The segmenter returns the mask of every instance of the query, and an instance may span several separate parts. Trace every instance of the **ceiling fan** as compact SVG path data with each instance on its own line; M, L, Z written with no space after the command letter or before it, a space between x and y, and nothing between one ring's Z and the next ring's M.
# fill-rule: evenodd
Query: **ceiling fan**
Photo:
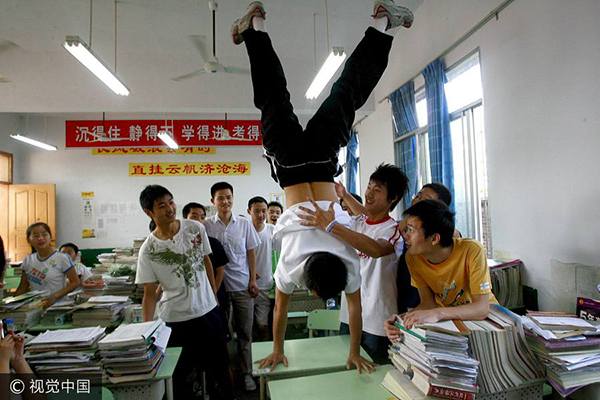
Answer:
M16 48L20 47L14 43L7 40L0 39L0 53ZM0 72L0 83L7 83L11 82L10 80L5 77Z
M216 12L218 8L217 0L208 0L208 6L212 13L212 56L208 56L207 47L205 41L206 37L198 35L191 35L190 38L198 51L205 63L203 68L171 79L175 81L180 81L188 79L198 75L207 74L227 73L243 75L249 74L249 70L246 68L242 68L225 66L220 63L216 55Z

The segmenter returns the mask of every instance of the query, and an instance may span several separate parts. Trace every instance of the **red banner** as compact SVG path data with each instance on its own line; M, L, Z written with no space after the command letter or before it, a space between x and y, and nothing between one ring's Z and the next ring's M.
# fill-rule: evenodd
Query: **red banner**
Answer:
M261 129L260 121L250 120L231 120L226 122L221 120L126 120L97 121L85 120L87 121L66 121L66 147L162 147L166 146L158 136L159 132L167 132L179 146L245 146L262 144Z

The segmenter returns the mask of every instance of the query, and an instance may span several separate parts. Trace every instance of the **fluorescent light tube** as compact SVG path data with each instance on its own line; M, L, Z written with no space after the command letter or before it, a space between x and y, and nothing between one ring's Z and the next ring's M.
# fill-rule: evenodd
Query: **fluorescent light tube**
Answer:
M129 91L101 61L78 36L67 36L66 40L63 47L95 75L114 92L119 95L125 96L129 96Z
M158 136L169 148L174 149L178 149L179 147L178 145L169 134L165 132L162 132L158 133Z
M57 147L38 141L19 134L14 134L16 135L10 135L12 138L29 144L49 151L56 151Z
M343 47L334 47L333 50L317 74L305 95L306 99L316 99L344 61L346 57Z

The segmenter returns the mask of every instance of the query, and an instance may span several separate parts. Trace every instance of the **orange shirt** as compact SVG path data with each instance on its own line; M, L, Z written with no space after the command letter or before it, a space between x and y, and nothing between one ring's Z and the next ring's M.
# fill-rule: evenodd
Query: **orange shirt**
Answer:
M478 242L469 238L454 238L454 247L450 257L443 262L438 264L430 263L424 256L412 256L407 253L406 258L407 265L412 278L412 285L418 288L428 287L434 292L437 304L443 307L451 307L473 303L472 296L489 293L490 303L499 304L491 290L491 280L484 247Z

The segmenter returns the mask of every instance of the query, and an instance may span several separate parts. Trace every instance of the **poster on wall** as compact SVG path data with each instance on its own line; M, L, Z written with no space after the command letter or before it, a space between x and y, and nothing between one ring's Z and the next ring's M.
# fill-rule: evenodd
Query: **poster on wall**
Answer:
M82 219L82 238L95 238L95 225L96 223L94 211L95 200L94 196L94 192L81 192L83 218Z
M115 147L167 147L157 135L161 132L167 132L180 147L194 146L198 147L215 146L253 146L262 144L261 129L260 121L254 120L143 120L88 120L84 121L66 121L66 148L96 147L100 148Z
M193 162L185 163L181 162L177 163L129 163L129 176L141 177L142 176L196 176L233 175L250 175L251 167L250 162Z
M274 202L273 201L277 202L282 205L285 204L284 201L284 194L283 192L279 192L277 193L270 193L270 202Z

